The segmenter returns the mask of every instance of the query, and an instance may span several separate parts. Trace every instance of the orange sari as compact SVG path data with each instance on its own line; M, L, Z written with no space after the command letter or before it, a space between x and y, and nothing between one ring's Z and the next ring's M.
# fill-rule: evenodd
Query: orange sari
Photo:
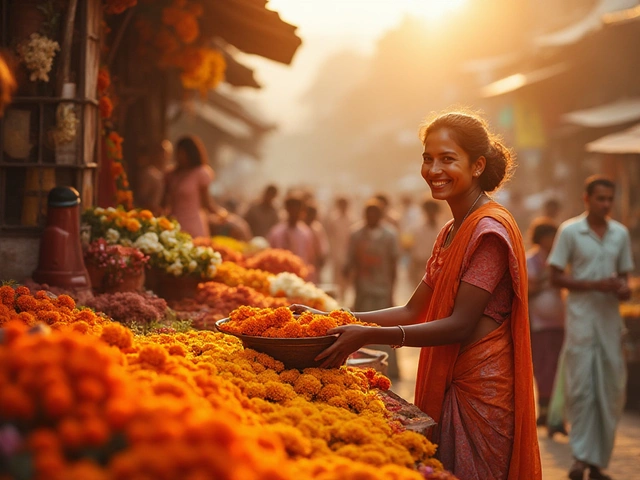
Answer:
M447 258L434 285L432 299L427 315L426 322L451 316L462 273L463 258L477 224L483 217L490 217L501 223L506 229L510 239L509 265L514 291L514 298L510 317L497 329L478 341L461 349L459 344L422 348L417 377L415 404L439 423L433 437L440 447L439 455L445 466L462 480L485 480L503 478L510 480L540 480L542 477L535 419L532 363L528 317L526 259L522 238L514 219L504 207L494 202L489 202L472 213L462 225L447 251Z

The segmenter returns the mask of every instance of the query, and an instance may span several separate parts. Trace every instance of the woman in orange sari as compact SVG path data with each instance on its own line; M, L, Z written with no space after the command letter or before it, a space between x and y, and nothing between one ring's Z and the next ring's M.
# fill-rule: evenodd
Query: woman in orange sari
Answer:
M509 176L512 166L511 153L488 131L485 121L473 115L455 112L442 115L421 128L420 135L424 148L421 172L435 199L446 200L455 218L444 226L436 242L423 279L406 305L372 312L354 313L359 320L379 324L382 328L353 325L337 328L328 333L339 334L337 341L320 355L324 367L337 367L344 363L349 354L368 344L422 347L416 387L415 403L438 423L431 439L440 445L438 455L444 466L462 480L541 480L541 470L535 420L532 367L528 320L526 259L521 235L511 214L486 194L498 188Z

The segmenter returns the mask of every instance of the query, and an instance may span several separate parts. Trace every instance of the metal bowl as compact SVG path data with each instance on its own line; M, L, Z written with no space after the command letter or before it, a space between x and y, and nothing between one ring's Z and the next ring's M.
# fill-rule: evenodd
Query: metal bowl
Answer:
M336 341L337 335L322 336L316 337L290 338L278 338L251 336L231 333L224 330L224 324L231 320L228 318L223 318L215 323L217 330L223 333L235 336L241 340L245 348L250 348L259 352L264 353L282 362L286 368L305 369L303 368L319 367L321 363L314 361L315 357Z

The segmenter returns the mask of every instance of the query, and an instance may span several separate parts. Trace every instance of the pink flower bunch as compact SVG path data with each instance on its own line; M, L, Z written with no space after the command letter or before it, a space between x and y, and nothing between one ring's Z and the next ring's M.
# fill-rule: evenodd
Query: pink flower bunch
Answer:
M141 323L146 324L163 319L167 311L167 304L164 299L144 293L126 292L119 292L111 294L101 294L86 302L85 305L93 309L97 312L101 312L115 320L127 325L134 323Z
M104 282L108 285L116 285L122 282L126 275L137 275L141 273L149 261L149 257L135 247L128 247L120 245L110 245L104 238L98 238L89 245L85 252L84 256L85 264L92 266L104 271L105 275Z

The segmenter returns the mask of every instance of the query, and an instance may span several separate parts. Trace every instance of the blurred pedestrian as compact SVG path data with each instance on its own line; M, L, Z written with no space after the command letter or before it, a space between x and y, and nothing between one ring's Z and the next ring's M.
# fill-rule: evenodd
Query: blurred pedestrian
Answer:
M345 293L348 285L344 272L351 229L354 222L349 212L349 200L345 197L338 197L335 201L335 209L329 214L325 224L330 247L330 253L329 253L332 275L332 281L337 287L337 299L341 304L344 300Z
M399 229L400 225L401 215L391 206L391 202L388 194L380 192L374 196L380 203L383 211L383 222L387 224L397 230Z
M383 309L394 306L393 296L397 275L397 264L400 254L399 242L396 231L383 223L384 207L378 199L374 198L366 203L364 211L365 225L351 234L350 238L344 274L348 278L352 278L355 291L355 303L353 307L354 311L363 312ZM389 366L388 375L392 378L399 378L400 374L395 350L387 345L374 345L373 348L381 349L389 354Z
M281 221L271 228L267 236L267 239L272 247L288 250L302 259L310 268L310 274L312 276L316 259L315 241L311 229L302 221L304 210L304 202L300 194L296 192L290 192L287 196L285 200L286 219Z
M626 367L622 350L622 331L623 323L619 310L619 301L631 298L627 274L634 269L628 230L620 223L609 218L614 199L615 184L605 177L593 176L586 179L584 198L586 211L579 216L566 221L561 226L548 261L551 266L552 282L556 287L568 289L565 345L563 350L565 403L567 418L571 425L570 444L575 461L568 472L571 480L582 479L585 471L589 470L589 479L611 479L600 470L608 466L614 445L616 429L623 410L626 380Z
M253 203L244 215L244 218L249 225L253 236L267 237L271 228L279 222L280 218L278 210L274 204L274 202L278 194L278 190L276 186L271 184L264 189L261 199Z
M309 200L305 205L304 222L310 227L314 240L315 257L314 266L314 273L309 280L320 284L321 278L321 274L329 253L329 243L327 233L323 225L318 219L318 209L317 205L313 200Z
M421 281L425 273L427 263L432 254L433 248L441 227L438 221L438 217L440 210L440 206L435 200L429 199L423 202L421 206L423 218L421 223L413 232L413 244L410 253L409 276L410 280L417 284Z
M162 206L181 224L181 229L194 237L203 236L209 236L207 212L215 213L218 209L209 192L209 187L214 178L214 171L209 165L205 149L200 139L195 136L186 136L179 139L176 144L175 153L176 166L166 175L166 188Z
M144 152L139 159L140 168L139 173L138 187L135 195L135 199L138 207L149 210L156 215L161 214L162 200L164 195L165 185L165 177L169 163L173 154L173 147L170 141L164 139L160 144Z
M530 227L531 242L534 246L527 254L529 313L533 365L538 394L538 413L537 426L547 426L547 414L553 388L559 357L564 339L564 306L561 289L551 284L550 271L546 263L549 254L557 231L557 225L545 216L535 220Z
M551 197L544 202L542 206L542 216L547 218L554 222L558 222L559 220L561 209L562 207L560 202L556 197Z
M223 206L219 207L216 213L210 215L209 220L210 232L212 236L224 236L233 238L237 240L246 242L250 241L252 237L250 228L247 222L240 216L236 213L237 203L234 199L228 199Z

